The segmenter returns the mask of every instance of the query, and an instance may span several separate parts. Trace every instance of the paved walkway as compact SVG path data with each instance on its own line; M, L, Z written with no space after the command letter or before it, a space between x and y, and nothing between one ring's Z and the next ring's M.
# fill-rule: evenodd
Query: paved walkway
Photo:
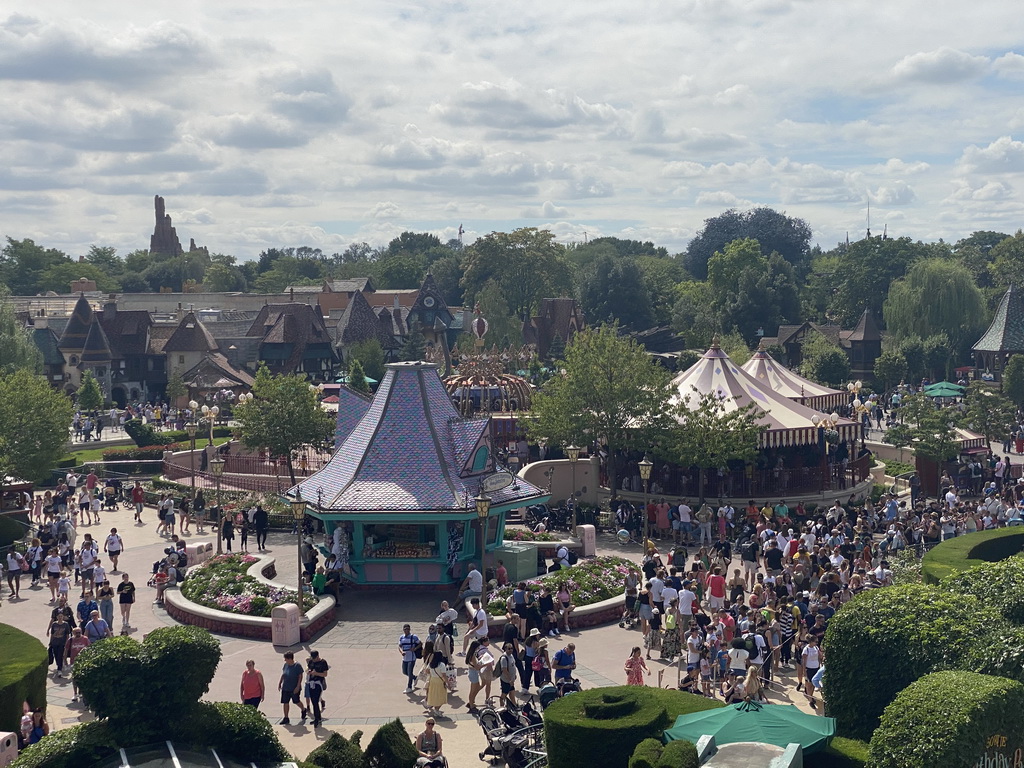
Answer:
M374 726L399 716L414 732L419 732L424 712L422 691L406 695L397 642L403 622L410 622L421 637L439 611L440 601L453 596L440 592L395 592L344 592L337 621L313 642L292 649L300 662L315 647L331 665L324 715L325 728L315 731L308 725L280 726L281 709L276 692L284 652L268 643L218 635L224 655L205 699L239 701L239 679L246 659L253 658L272 692L261 707L288 748L301 758L335 730L347 735L358 728L372 731ZM145 585L153 563L161 556L167 540L156 534L156 510L147 507L141 524L132 522L132 511L122 508L103 515L103 524L80 527L79 536L88 531L101 542L111 527L117 527L125 542L120 569L130 574L139 591L131 635L141 640L151 629L176 623L153 603L154 591ZM623 663L633 645L643 644L639 631L622 629L614 624L571 633L563 642L574 641L579 665L577 673L587 687L624 683ZM459 691L451 697L446 718L439 721L452 764L473 765L486 743L482 732L465 708L466 677L459 674ZM0 619L44 639L51 609L47 587L23 587L20 600L10 600L4 590ZM70 681L50 678L47 685L51 727L60 728L92 718L79 703L72 703ZM295 537L282 532L268 537L269 554L277 557L278 581L289 584L296 579ZM610 534L600 537L599 552L639 559L639 546L619 546ZM656 685L659 670L664 673L663 685L674 686L678 667L654 659L650 681ZM182 536L189 541L214 541L215 537L194 533ZM794 703L806 709L806 701L798 694ZM772 694L772 701L791 701L780 694ZM561 646L552 641L552 651Z

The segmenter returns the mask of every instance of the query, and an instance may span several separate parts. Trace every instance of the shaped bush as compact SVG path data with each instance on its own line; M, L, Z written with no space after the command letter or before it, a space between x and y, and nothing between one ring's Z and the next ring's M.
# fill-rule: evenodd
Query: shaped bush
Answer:
M372 768L412 768L419 756L413 744L400 719L396 719L381 726L375 734L366 748L365 754L366 764Z
M118 746L130 746L117 739L107 722L90 722L50 732L50 735L23 751L10 768L77 768L94 765L105 758L116 753Z
M931 549L922 559L922 576L925 583L937 584L944 578L958 571L962 571L985 562L997 562L1018 554L1024 549L1024 527L1008 527L958 537L945 541Z
M970 768L976 765L1012 765L1012 761L981 761L988 749L1011 754L1024 744L1024 724L1019 717L1024 705L1024 685L1011 680L968 672L946 671L926 675L904 689L886 709L870 743L869 768Z
M940 588L946 591L970 596L998 610L1004 618L1016 625L1024 626L1024 593L1019 586L1024 583L1024 558L1012 557L1003 561L982 564L952 574L944 578L940 583Z
M16 732L19 728L23 702L27 701L31 707L46 706L47 651L40 641L25 632L10 626L0 624L0 721L0 731Z
M188 716L178 723L173 736L197 747L212 747L221 752L241 758L248 762L273 763L290 759L289 755L280 742L269 721L255 708L236 702L197 702L187 708Z
M544 723L549 765L553 768L620 768L628 764L637 745L646 738L659 738L663 730L673 724L679 715L724 706L721 702L677 691L647 687L619 686L586 690L558 699L545 710ZM599 716L588 715L588 711Z
M340 734L334 733L322 744L310 753L304 762L317 768L363 768L365 764L365 759L360 746L362 731L356 730L348 740Z
M694 744L686 740L674 740L665 745L659 739L649 738L639 743L629 761L628 768L698 768L699 764L698 752Z
M825 638L825 667L824 690L828 714L836 718L838 732L847 737L869 739L883 711L903 688L929 672L963 667L975 645L984 640L994 628L1005 626L998 612L971 599L928 586L909 584L863 592L848 603L831 619Z

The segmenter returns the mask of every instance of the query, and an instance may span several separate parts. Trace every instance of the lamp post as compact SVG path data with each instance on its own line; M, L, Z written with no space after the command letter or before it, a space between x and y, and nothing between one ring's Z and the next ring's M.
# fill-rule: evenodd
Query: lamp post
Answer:
M569 497L572 501L572 533L576 531L577 519L575 498L576 488L576 465L580 454L581 448L571 443L565 450L571 465L572 473L572 492Z
M213 445L213 430L214 424L220 411L219 407L215 405L211 407L204 404L200 409L199 403L194 400L189 402L189 407L192 411L196 420L201 419L207 422L208 428L209 441L208 445Z
M486 551L485 546L486 528L492 499L486 495L481 487L474 501L477 516L478 530L478 549L480 554L481 564L481 573L486 577Z
M508 462L513 478L513 489L518 489L518 475L519 463L520 463L518 455L513 453L509 457Z
M210 465L211 471L214 477L216 493L217 519L217 555L222 554L223 518L220 495L221 478L224 470L224 459L219 454L215 454L214 458L210 460Z
M300 488L296 488L296 494L294 499L290 502L293 518L297 532L297 560L298 570L297 574L298 597L298 601L300 621L304 614L303 603L303 582L302 575L303 571L302 554L301 550L302 542L303 524L306 506L306 502L302 497Z
M649 481L653 464L647 455L638 463L639 472L644 486L644 506L643 510L644 530L644 548L646 552L647 543L649 536L649 518L647 510L648 503Z
M811 418L812 423L820 430L820 434L823 442L822 469L822 490L824 490L824 485L827 478L828 480L828 454L829 444L838 444L840 436L837 428L839 417L838 413L834 412L829 415L823 417L818 414L814 414Z
M186 429L190 439L190 466L191 488L191 497L194 502L196 496L195 483L195 472L194 461L195 441L197 430L197 425L194 419L194 412L193 418L188 421L186 425Z

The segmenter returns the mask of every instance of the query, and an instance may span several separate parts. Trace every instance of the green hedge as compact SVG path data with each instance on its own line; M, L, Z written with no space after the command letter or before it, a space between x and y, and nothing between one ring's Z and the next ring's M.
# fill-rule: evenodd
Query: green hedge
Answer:
M1020 553L1024 548L1024 526L1016 526L969 534L951 539L939 544L926 553L922 561L922 575L925 582L931 584L938 584L942 579L956 571L964 570L984 562L996 562Z
M974 647L1006 626L996 610L965 597L924 585L909 584L861 592L830 620L825 639L825 665L824 692L828 714L836 718L837 732L844 736L869 739L885 709L902 689L925 674L942 669L962 667Z
M1024 558L1012 557L1001 561L985 563L960 571L956 571L940 581L940 588L946 591L970 596L996 609L1010 622L1019 626L1024 626L1024 592L1020 589L1024 581Z
M365 760L360 744L362 731L356 730L348 740L339 733L332 733L330 737L318 747L308 754L304 762L315 768L363 768Z
M367 746L364 755L367 765L371 768L412 768L415 764L419 755L401 721L397 718L380 727Z
M636 745L646 738L657 738L665 728L671 726L679 715L721 707L722 702L678 691L651 687L618 686L592 689L558 699L545 710L544 723L549 765L554 768L621 768L628 763ZM610 712L602 706L625 702L633 702L632 711L624 716L596 719L587 716L586 711Z
M639 743L629 760L628 768L698 768L700 763L697 750L694 744L685 740L674 740L665 745L660 740L653 738L648 738Z
M1024 743L1024 723L1019 715L1024 708L1024 685L1015 681L963 671L946 671L926 675L904 689L886 709L870 743L869 767L874 768L973 768L986 751L986 741L993 736L1005 736L1010 753Z
M28 519L27 512L21 513L8 513L0 514L0 547L5 547L24 538L28 530Z
M198 702L187 709L188 717L175 722L172 738L180 738L193 746L210 747L246 762L266 763L290 760L290 756L281 743L269 720L255 708L236 702Z
M868 760L869 746L866 742L837 736L833 738L826 750L804 756L804 768L863 768Z
M46 679L48 666L47 651L44 645L34 637L9 625L0 624L0 689L0 731L18 732L25 700L33 708L46 706Z
M127 743L120 743L109 724L104 721L94 721L54 731L48 736L21 753L10 768L77 768L94 765L100 761L116 753L118 747L128 747Z

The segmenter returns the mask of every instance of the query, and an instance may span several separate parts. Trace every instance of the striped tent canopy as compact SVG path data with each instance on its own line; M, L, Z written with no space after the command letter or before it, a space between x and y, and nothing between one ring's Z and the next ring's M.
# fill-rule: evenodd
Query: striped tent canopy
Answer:
M850 401L851 396L848 392L832 389L816 383L797 374L776 361L766 352L759 349L741 368L765 387L784 397L818 410L832 410Z
M819 411L789 399L775 391L772 386L761 382L733 363L715 340L709 350L689 369L679 374L672 380L670 402L677 404L689 397L692 404L696 405L697 393L716 392L726 401L726 410L736 410L751 402L760 413L760 423L765 429L760 438L761 448L811 445L819 443L819 432L812 419L815 415L822 416ZM853 442L859 435L859 424L847 419L839 419L836 427L841 440Z

